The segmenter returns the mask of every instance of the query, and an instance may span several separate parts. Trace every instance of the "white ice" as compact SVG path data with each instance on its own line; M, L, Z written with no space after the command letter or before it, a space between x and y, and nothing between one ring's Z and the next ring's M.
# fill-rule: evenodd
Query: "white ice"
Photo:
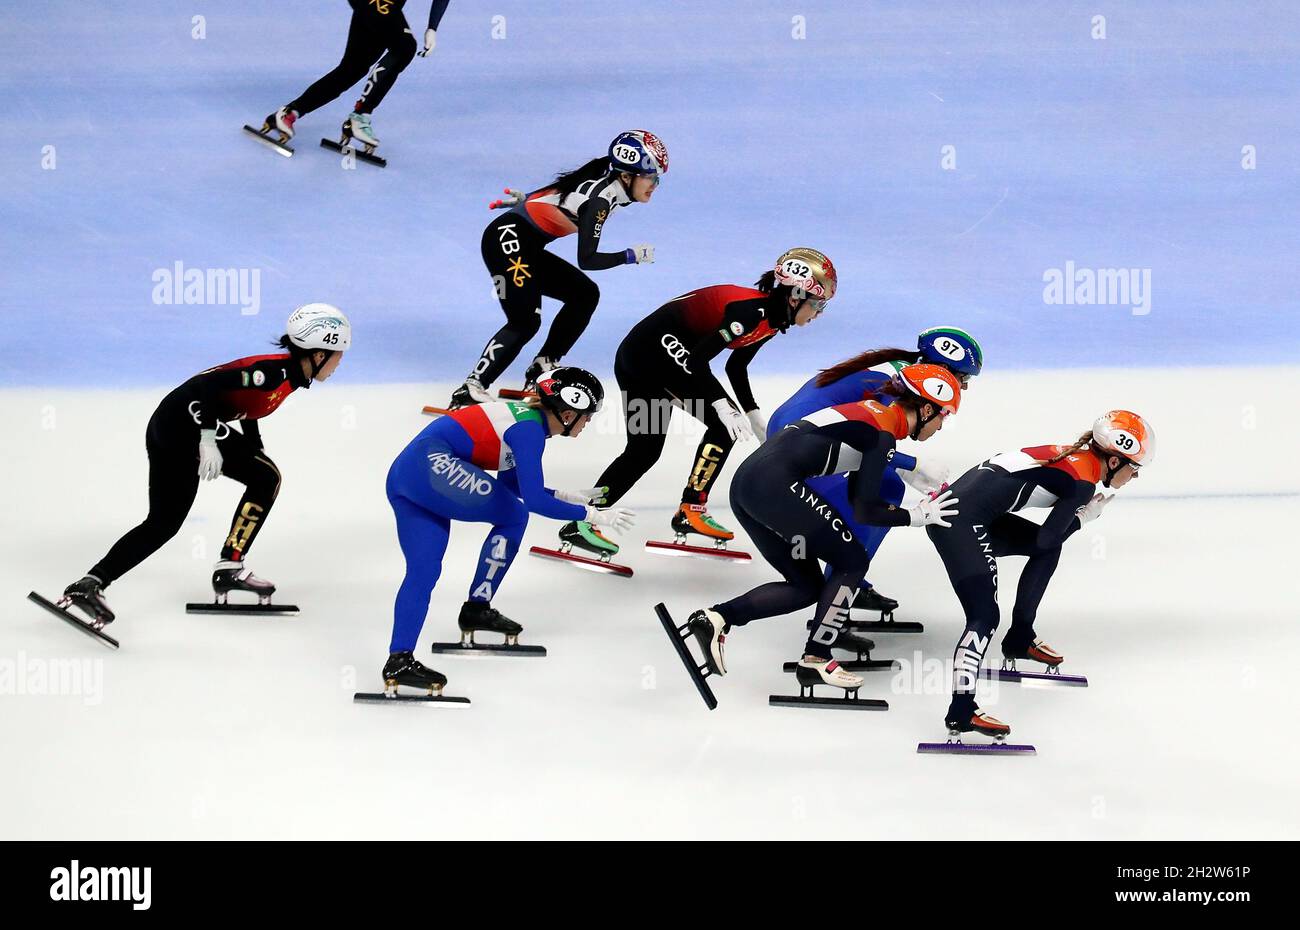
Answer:
M470 709L353 705L353 690L377 688L402 564L382 486L389 460L424 423L419 406L445 399L449 385L355 386L344 364L335 380L295 396L262 427L268 450L284 470L284 488L249 561L303 611L294 619L188 616L182 604L202 597L239 488L228 480L204 487L179 537L109 590L122 650L111 652L22 600L30 588L54 597L144 513L144 425L163 388L106 392L11 388L0 394L6 521L0 548L5 609L0 630L0 794L5 838L203 837L494 838L506 837L1293 838L1300 834L1293 794L1300 753L1291 737L1297 633L1292 531L1299 516L1292 368L986 373L972 389L961 412L924 452L960 470L999 450L1072 438L1100 411L1124 404L1140 410L1160 431L1159 459L1067 548L1040 615L1038 631L1067 657L1066 671L1088 675L1087 690L1003 688L982 701L1040 754L1018 760L916 755L916 742L941 738L946 693L899 693L905 678L870 672L862 696L889 699L887 714L768 708L766 696L795 688L779 668L803 643L801 616L762 621L731 636L728 677L712 680L721 707L706 711L650 609L661 598L679 617L775 576L760 560L746 567L652 557L639 548L646 537L664 538L697 433L674 435L661 462L628 499L641 517L623 552L635 578L598 577L520 554L496 602L551 653L543 660L429 658L427 643L451 637L483 529L458 526L421 641L420 656L450 676L449 692L472 697ZM888 537L870 576L926 633L877 637L882 657L947 659L961 624L956 600L923 533L902 528ZM586 487L620 444L612 412L580 440L552 440L546 465L552 487ZM60 694L30 694L67 659L89 675ZM797 382L760 378L757 394L769 409ZM553 542L556 522L535 519L524 545ZM1004 613L1009 610L1016 560L1003 562ZM713 508L728 523L724 478Z

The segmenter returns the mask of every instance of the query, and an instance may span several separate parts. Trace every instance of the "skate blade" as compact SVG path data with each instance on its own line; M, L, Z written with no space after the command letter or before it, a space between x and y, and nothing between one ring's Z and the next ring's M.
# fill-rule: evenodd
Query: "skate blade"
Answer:
M706 666L696 664L686 644L687 638L693 636L687 627L677 627L663 602L655 606L656 613L665 632L669 637L679 658L690 676L707 708L713 711L717 706L717 700L705 679L712 673Z
M430 646L433 653L453 655L464 657L543 657L547 656L547 647L536 645L526 645L486 644L476 643L469 645L458 642L435 642Z
M422 414L435 417L447 415L453 413L452 409L426 405L422 409Z
M770 695L769 706L791 707L800 708L806 707L815 708L866 711L887 711L889 706L887 701L881 700L841 697L843 698L808 697L785 695Z
M256 615L295 614L299 612L298 606L287 604L269 604L255 603L251 604L237 603L192 602L186 604L186 612L192 614L251 614Z
M393 704L404 703L443 704L455 707L463 707L471 704L470 699L465 697L440 695L391 693L387 694L382 692L374 693L356 692L353 698L354 703L389 703Z
M251 135L260 142L279 154L287 158L292 157L295 151L283 143L274 140L259 130L247 124L243 126L244 131Z
M673 542L650 540L645 543L645 551L653 554L677 557L699 558L728 563L741 563L753 561L749 553L724 549L711 546L697 546Z
M855 632L918 633L924 632L924 627L922 623L914 621L877 620L873 621L850 620L845 626L846 631Z
M576 568L623 577L632 577L633 571L631 567L613 562L606 562L599 559L575 554L571 552L567 553L538 546L532 546L529 551L531 555L563 562Z
M987 743L971 744L959 742L927 743L918 743L917 752L923 754L993 755L1036 755L1035 746L1027 744Z
M69 609L62 608L33 591L29 593L28 599L61 619L113 649L118 649L120 645L116 639L96 628L88 622L71 613Z
M838 662L839 666L848 671L890 671L901 668L897 660L884 660L867 659L863 660L846 660ZM786 673L796 673L798 662L791 661L783 663L782 670Z
M1088 687L1088 679L1084 676L1065 675L1057 673L1038 673L1009 670L981 669L980 678L1020 684L1026 687Z
M537 392L514 389L503 388L498 390L497 396L503 400L527 400L537 398Z
M387 166L386 159L363 151L351 145L346 145L328 138L322 138L320 143L322 147L344 155L350 155L361 161L381 168Z

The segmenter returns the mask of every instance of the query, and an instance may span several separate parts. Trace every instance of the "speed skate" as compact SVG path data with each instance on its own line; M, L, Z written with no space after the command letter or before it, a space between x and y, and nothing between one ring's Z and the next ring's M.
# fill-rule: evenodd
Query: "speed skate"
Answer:
M214 571L212 581L215 599L211 602L191 602L186 604L187 614L295 614L299 612L297 605L273 604L271 598L276 589L274 584L258 577L239 562L220 562ZM233 592L250 593L258 597L255 603L230 602L229 595Z
M517 642L524 628L486 603L470 601L463 606L458 620L462 639L458 642L434 642L431 647L432 653L466 656L500 656L543 657L547 655L546 647L536 645L525 645ZM475 640L476 633L498 633L504 636L503 642L491 644L480 643Z
M528 550L532 556L559 561L587 571L614 575L618 577L629 578L633 576L633 569L629 566L612 561L612 553L607 552L594 557L581 554L575 551L571 541L562 541L557 550L535 545Z
M962 740L963 733L950 729L948 739L944 742L923 742L918 744L916 753L923 754L994 755L1036 755L1036 749L1033 745L1007 743L1004 737L994 737L992 743L967 743Z
M290 139L278 130L270 129L265 126L260 130L248 124L244 124L243 130L268 148L287 158L294 156L294 150L287 144ZM272 136L273 131L276 135Z
M374 154L377 147L377 142L366 142L354 134L354 117L350 117L342 125L340 138L337 142L328 138L322 138L320 143L321 147L378 167L386 167L387 161L382 157Z
M675 624L664 603L660 603L655 606L655 611L663 629L668 636L678 656L708 709L713 711L717 706L717 700L706 680L713 672L708 661L697 663L688 648L687 641L694 636L689 623L679 626Z
M838 665L848 671L880 671L895 670L898 666L897 660L872 659L870 654L875 645L874 641L845 632L841 634L831 648L852 653L854 658L841 661ZM785 662L782 670L787 673L795 673L798 667L798 662Z
M71 611L71 600L66 597L62 598L57 602L51 602L33 590L28 594L28 599L63 620L106 645L115 649L119 648L119 641L103 632L104 622L100 621L92 621L79 617Z
M410 651L391 653L381 673L384 683L384 690L378 693L370 692L356 692L353 697L354 703L415 703L465 706L471 703L468 698L442 694L448 680L444 674L421 664ZM422 693L411 694L399 692L399 687L413 688Z
M769 706L794 707L808 707L832 709L885 711L889 709L888 701L859 698L858 693L862 681L854 676L845 676L846 670L835 659L825 663L814 664L803 661L794 663L796 679L800 691L799 695L770 695ZM838 697L815 696L815 688L820 685L841 691ZM835 684L836 678L845 678L845 684Z

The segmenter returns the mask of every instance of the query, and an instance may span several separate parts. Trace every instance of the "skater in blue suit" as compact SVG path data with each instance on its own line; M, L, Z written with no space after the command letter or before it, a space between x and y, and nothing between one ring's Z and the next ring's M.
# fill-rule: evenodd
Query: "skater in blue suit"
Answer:
M964 389L982 368L982 351L978 342L967 332L956 327L943 326L926 329L918 336L917 349L885 348L868 351L817 373L771 415L767 429L768 437L817 410L873 397L885 405L891 402L890 396L877 393L906 365L917 363L940 364L952 372ZM919 467L915 457L896 452L882 479L881 500L900 506L905 492L905 482L925 491L942 485L946 476L942 472ZM848 502L848 481L845 475L832 475L810 480L807 484L846 515L853 512ZM889 614L899 606L897 600L881 595L865 580L853 608ZM855 525L851 528L873 559L890 527Z

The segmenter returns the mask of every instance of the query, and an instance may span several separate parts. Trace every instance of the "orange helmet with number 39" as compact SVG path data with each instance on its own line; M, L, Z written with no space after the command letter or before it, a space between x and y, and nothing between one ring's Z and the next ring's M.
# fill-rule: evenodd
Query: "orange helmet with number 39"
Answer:
M1156 441L1153 428L1142 416L1127 410L1113 410L1098 418L1092 426L1092 439L1095 447L1102 452L1117 455L1139 466L1150 464L1154 457Z

